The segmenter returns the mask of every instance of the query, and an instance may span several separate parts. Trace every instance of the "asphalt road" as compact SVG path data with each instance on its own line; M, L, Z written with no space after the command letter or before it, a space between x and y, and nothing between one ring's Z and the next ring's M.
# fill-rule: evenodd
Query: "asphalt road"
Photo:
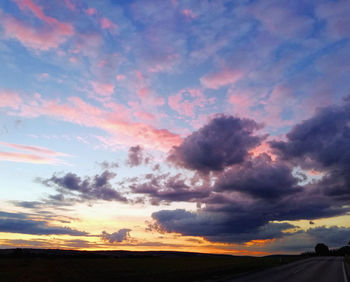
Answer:
M252 281L257 282L332 282L349 282L346 276L342 257L319 257L302 260L264 271L240 277L229 281L240 282L248 282Z

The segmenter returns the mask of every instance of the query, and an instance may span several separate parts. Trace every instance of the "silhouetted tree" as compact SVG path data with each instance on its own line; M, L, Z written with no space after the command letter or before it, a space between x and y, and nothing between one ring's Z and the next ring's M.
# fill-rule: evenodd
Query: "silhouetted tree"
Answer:
M315 247L315 251L317 255L321 256L325 256L329 255L329 250L328 246L322 243L318 243Z

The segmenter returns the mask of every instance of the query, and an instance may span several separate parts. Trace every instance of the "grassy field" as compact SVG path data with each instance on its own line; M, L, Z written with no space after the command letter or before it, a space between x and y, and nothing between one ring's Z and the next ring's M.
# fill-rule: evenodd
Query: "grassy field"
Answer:
M130 281L211 281L222 278L234 276L235 274L268 268L292 261L298 259L298 257L284 257L282 263L279 257L267 257L263 258L251 257L207 256L195 256L191 257L150 257L116 258L111 257L101 258L0 258L0 281L36 281Z

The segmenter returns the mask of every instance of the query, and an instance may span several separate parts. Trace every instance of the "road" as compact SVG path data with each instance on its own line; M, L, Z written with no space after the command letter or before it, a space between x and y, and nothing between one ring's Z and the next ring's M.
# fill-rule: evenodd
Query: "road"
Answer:
M277 267L257 273L252 274L228 281L237 282L248 282L252 281L257 282L328 282L349 282L346 276L342 257L318 257L303 260Z

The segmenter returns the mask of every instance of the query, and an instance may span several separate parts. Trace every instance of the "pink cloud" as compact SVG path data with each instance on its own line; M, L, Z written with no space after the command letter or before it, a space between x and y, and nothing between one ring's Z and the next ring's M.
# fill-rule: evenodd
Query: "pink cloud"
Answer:
M22 162L34 164L57 164L59 160L45 156L36 155L32 154L28 154L15 152L1 152L0 150L0 161L1 161Z
M183 8L182 13L185 17L189 19L193 19L197 18L197 16L192 10L188 9L184 9Z
M70 0L65 0L65 3L68 8L73 11L77 9L76 8L75 5L70 2Z
M43 11L43 8L35 4L30 0L17 0L16 2L18 6L21 10L30 10L36 17L50 25L55 27L55 31L57 32L58 31L63 34L67 35L71 35L73 32L73 26L70 24L61 22L54 18L49 16L46 16Z
M106 83L96 82L91 82L93 89L97 94L104 96L109 96L113 94L114 90L114 85Z
M157 56L153 56L152 59L149 59L147 60L150 66L148 67L148 71L157 73L158 72L163 72L171 69L180 58L179 54L173 53L169 54L162 55L158 54Z
M16 93L15 92L7 91L0 90L0 108L5 108L10 107L8 108L18 109L21 102L22 102L22 98Z
M115 146L127 146L139 144L154 149L166 151L181 143L182 139L178 134L175 134L165 129L159 129L147 124L139 122L133 122L131 116L130 109L122 105L114 103L108 103L108 110L99 108L89 104L77 97L72 97L68 98L66 103L63 103L59 100L45 100L40 95L36 95L25 101L18 101L18 105L11 103L11 108L17 110L9 114L30 118L42 116L46 116L65 121L82 125L88 127L94 127L102 129L110 135L101 139Z
M29 10L38 18L45 22L52 24L57 24L58 22L57 20L51 17L45 15L43 11L42 7L39 6L35 4L30 0L15 0L15 1L20 9L23 10Z
M28 151L40 154L44 154L56 156L67 156L66 154L58 152L56 152L46 148L37 146L33 146L18 144L4 142L0 141L0 145L6 146L14 149Z
M97 13L96 9L89 7L91 8L86 9L85 12L86 14L91 16L92 15L98 14Z
M225 86L230 84L234 84L236 82L243 76L243 72L241 71L229 69L225 69L219 72L211 73L202 77L200 80L203 85L208 88L215 89L217 89L223 86Z
M74 29L72 25L68 23L61 22L52 17L45 15L41 6L37 5L30 0L17 0L16 2L21 11L31 11L35 16L46 24L40 28L31 26L24 22L10 16L3 16L3 25L6 37L14 38L21 42L24 46L40 50L47 50L51 48L56 48L67 40L68 37L73 35Z
M134 116L139 119L145 121L153 121L155 120L155 116L153 114L143 111L136 111L135 113L134 111Z
M38 80L41 80L39 81L44 80L45 80L49 78L51 76L47 73L41 73L36 76Z
M229 92L229 102L234 105L233 111L235 115L238 115L244 117L248 116L252 116L252 112L251 107L258 102L258 95L254 92L256 91L251 91L236 89L235 90L231 89Z
M103 29L116 29L118 26L114 23L108 19L104 17L103 17L100 22L102 30Z
M127 77L126 76L121 74L117 74L116 76L116 80L119 81L123 80Z
M283 119L282 115L286 105L290 105L294 110L297 106L297 102L290 93L289 89L277 85L268 96L266 96L270 89L256 89L252 88L242 89L229 89L229 102L233 105L233 109L229 112L242 117L249 117L265 124L270 127L275 128L292 124L292 120ZM260 107L253 107L258 105Z
M148 86L140 88L137 92L137 94L139 98L144 105L162 106L164 103L164 98L158 96L151 87L146 87Z
M40 50L47 50L52 48L56 48L67 40L67 34L61 32L57 30L47 29L42 29L34 28L12 17L5 17L3 21L3 25L6 37L14 38L21 42L24 46Z
M0 142L0 145L8 147L16 150L23 151L27 151L31 152L31 154L20 152L8 152L0 151L0 161L22 162L36 164L55 164L64 163L55 157L68 156L67 154L62 153L53 151L49 149L42 147L34 146L4 142Z
M168 104L171 108L179 113L179 114L189 116L193 116L195 107L204 107L207 101L207 100L203 93L198 89L183 89L176 94L172 96L170 96L168 100Z

